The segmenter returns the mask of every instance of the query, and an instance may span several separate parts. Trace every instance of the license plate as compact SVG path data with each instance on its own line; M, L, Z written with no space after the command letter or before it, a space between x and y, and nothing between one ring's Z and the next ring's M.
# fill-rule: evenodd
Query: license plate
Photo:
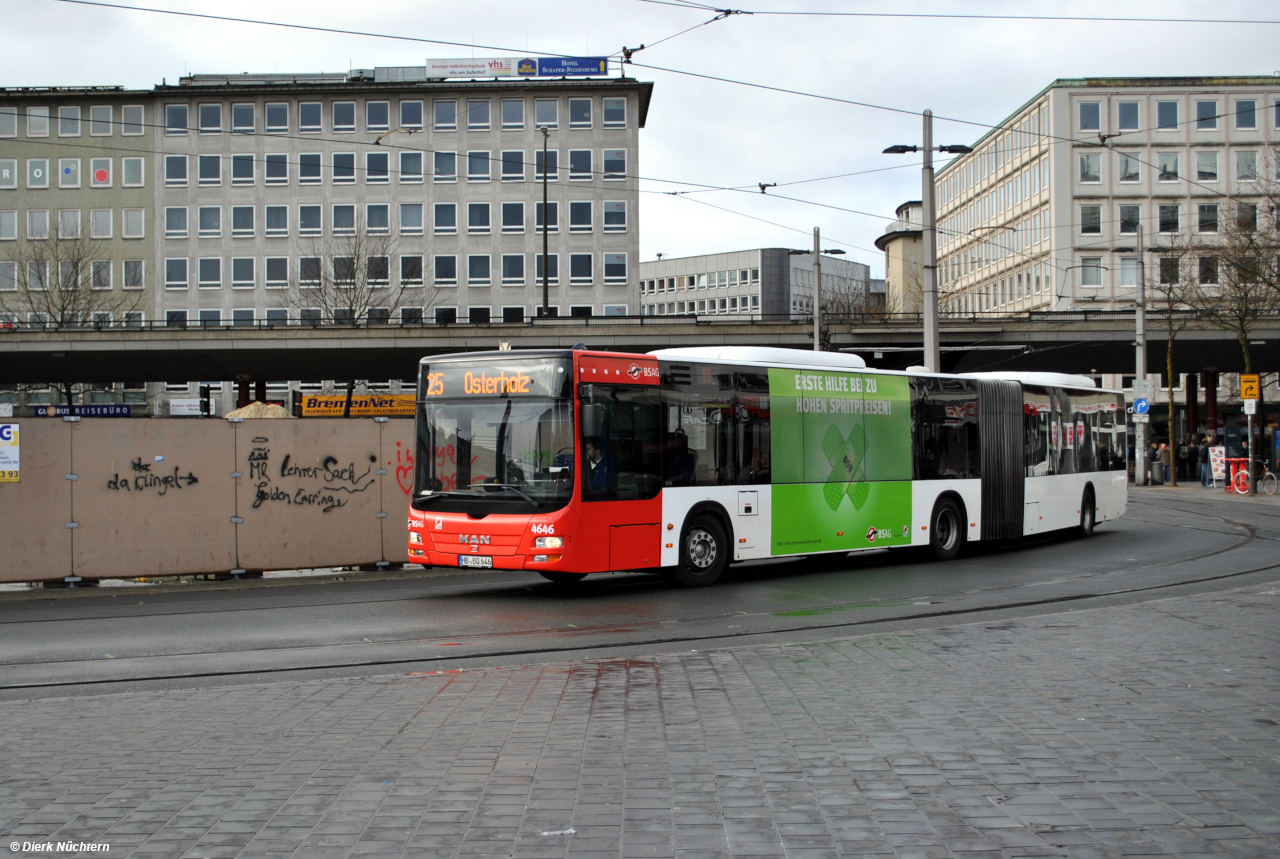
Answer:
M459 555L459 567L486 568L493 568L493 558L489 556L469 555Z

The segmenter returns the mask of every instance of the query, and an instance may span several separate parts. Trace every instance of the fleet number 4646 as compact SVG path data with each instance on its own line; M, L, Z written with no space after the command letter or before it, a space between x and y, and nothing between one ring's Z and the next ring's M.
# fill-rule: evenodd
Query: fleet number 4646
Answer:
M536 523L532 525L532 534L549 535L553 535L556 527L552 524L546 524Z

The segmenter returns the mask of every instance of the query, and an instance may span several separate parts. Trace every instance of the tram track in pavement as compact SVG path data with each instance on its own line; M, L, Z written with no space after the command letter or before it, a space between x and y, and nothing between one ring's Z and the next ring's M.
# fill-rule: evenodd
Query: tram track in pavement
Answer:
M1036 599L1007 599L977 604L892 613L873 617L814 620L767 628L744 629L750 620L832 614L853 609L896 608L909 603L922 609L942 598L988 596L998 592L1130 574L1200 561L1239 550L1258 538L1254 526L1200 510L1180 510L1186 514L1209 518L1245 532L1231 545L1173 560L996 588L907 596L861 603L838 602L804 606L784 611L743 612L654 621L612 623L568 629L547 627L451 637L395 639L346 644L325 643L244 651L209 651L126 657L117 666L142 669L133 676L87 677L0 683L0 692L14 693L111 687L127 690L149 682L196 683L224 678L270 678L289 674L384 673L411 666L430 669L478 660L567 658L588 651L665 647L712 642L731 647L750 639L870 629L1022 611L1050 609L1055 606L1087 607L1091 604L1232 581L1280 570L1280 562L1225 572L1133 586L1054 595ZM416 648L489 644L539 636L553 636L556 641L515 647L492 647L474 652L391 654L376 658L324 658L281 665L229 666L207 670L164 670L162 666L177 659L221 658L317 654L325 650L354 650L370 646ZM102 665L102 661L79 659L0 663L0 669L66 665ZM977 555L998 555L1063 541L1050 539L977 549ZM387 598L403 600L473 596L494 586L477 583L447 595L413 595ZM683 627L681 634L635 636L616 641L618 634ZM653 584L651 577L633 576L612 584L634 589ZM700 631L689 627L729 620L742 621L734 627ZM1136 518L1130 521L1188 530L1207 530ZM527 584L519 579L505 586L504 591ZM362 601L368 604L388 601L383 599ZM612 640L587 640L604 635ZM236 607L226 610L241 611L252 607ZM1210 531L1228 537L1230 532Z

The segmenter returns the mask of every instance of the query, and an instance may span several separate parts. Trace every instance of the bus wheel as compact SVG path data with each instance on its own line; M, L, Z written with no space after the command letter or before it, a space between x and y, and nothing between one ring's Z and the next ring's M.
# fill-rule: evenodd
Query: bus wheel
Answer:
M723 527L716 518L703 514L695 517L688 522L682 534L680 546L680 564L674 571L674 579L684 587L699 587L711 585L719 578L727 565L729 544Z
M1083 496L1082 501L1080 524L1078 527L1078 534L1082 537L1088 537L1093 533L1096 522L1096 507L1093 494L1090 489L1086 489Z
M581 581L586 578L586 574L569 573L552 571L539 571L539 574L546 579L557 584L573 584Z
M931 518L930 550L936 559L946 561L956 557L963 542L963 524L958 505L952 498L942 498L936 502Z

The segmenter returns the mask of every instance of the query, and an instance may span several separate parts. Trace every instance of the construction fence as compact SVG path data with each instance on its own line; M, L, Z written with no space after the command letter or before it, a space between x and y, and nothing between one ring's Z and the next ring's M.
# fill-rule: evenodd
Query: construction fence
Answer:
M406 517L413 483L413 420L368 418L288 420L150 419L18 419L21 467L18 482L0 483L0 582L23 582L215 573L408 562Z

